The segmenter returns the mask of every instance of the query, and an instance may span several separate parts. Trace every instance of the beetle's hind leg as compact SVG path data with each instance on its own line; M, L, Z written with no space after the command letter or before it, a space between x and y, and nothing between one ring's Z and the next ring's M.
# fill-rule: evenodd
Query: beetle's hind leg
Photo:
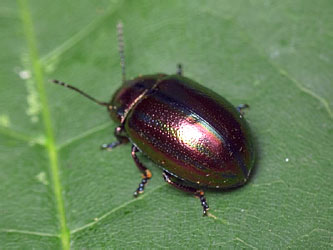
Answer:
M183 71L182 64L178 63L180 64L177 64L177 75L183 76L181 75L183 75Z
M117 139L117 141L107 144L103 144L101 145L101 149L105 150L109 150L110 151L114 148L122 144L124 144L128 142L128 138L122 135L121 134L123 130L123 128L124 127L120 126L116 128L115 129L114 134Z
M180 184L178 179L175 177L169 174L168 172L164 171L163 173L163 177L165 181L176 188L186 192L191 193L200 199L201 205L203 209L203 216L206 216L208 212L209 208L209 207L204 196L204 192L195 188L187 186L183 184Z
M243 110L248 108L251 107L247 104L241 104L237 106L237 108L238 112L242 115L244 115L244 111Z
M139 150L138 149L135 145L132 145L132 150L131 154L134 161L136 165L142 174L142 179L137 189L134 193L134 197L136 197L140 194L144 192L144 188L148 181L152 176L152 175L149 169L148 169L141 163L136 154Z

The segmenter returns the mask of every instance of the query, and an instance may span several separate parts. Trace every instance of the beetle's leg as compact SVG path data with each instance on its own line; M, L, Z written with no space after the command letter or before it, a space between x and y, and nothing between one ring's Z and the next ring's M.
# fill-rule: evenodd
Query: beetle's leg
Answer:
M107 144L103 144L101 145L101 149L105 150L109 150L110 151L114 148L120 145L128 142L128 138L122 135L121 134L122 130L123 132L123 127L121 126L117 126L119 127L115 128L114 134L117 139L117 141Z
M131 154L134 161L136 165L142 174L142 179L137 189L134 193L135 198L136 197L140 194L144 192L144 188L148 181L152 176L151 172L141 163L136 154L139 150L138 149L135 145L132 145L132 150Z
M244 115L244 111L243 110L250 107L249 106L248 104L240 104L237 108L237 110L241 113L239 114Z
M176 179L176 177L170 175L168 172L164 171L163 173L163 177L166 182L170 184L176 188L186 192L194 194L195 196L199 198L203 209L203 216L206 216L209 209L209 207L204 196L204 192L195 188L187 186L186 186L183 184L181 184L176 181L171 180L171 178Z
M182 64L177 64L177 74L179 75L183 75L183 73Z

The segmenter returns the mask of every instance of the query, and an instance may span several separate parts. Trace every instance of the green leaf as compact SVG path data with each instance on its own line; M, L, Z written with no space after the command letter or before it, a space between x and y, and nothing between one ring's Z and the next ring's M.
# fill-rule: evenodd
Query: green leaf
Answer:
M332 197L333 85L333 29L332 0L260 1L207 1L204 5L198 1L155 1L151 0L131 1L45 1L7 0L0 3L1 51L0 66L0 246L5 249L18 248L74 248L220 248L332 248L333 226ZM121 78L115 26L120 19L124 24L126 67L128 77L159 72L174 73L178 62L183 63L185 75L222 95L234 104L247 103L252 107L245 113L257 142L258 158L253 176L246 186L229 192L206 192L207 200L210 206L210 217L204 217L198 200L167 185L161 177L161 170L142 156L142 161L152 170L153 176L144 194L135 200L132 195L140 180L140 175L130 156L130 145L120 147L111 152L99 151L100 144L114 141L113 131L116 125L102 108L75 93L47 82L55 78L72 84L101 100L108 101L120 84Z

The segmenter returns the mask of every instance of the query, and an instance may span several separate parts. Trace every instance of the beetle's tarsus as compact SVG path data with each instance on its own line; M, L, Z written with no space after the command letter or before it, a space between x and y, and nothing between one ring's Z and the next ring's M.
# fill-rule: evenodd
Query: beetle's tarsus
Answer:
M121 142L117 141L107 144L103 144L99 147L103 150L107 150L110 151L114 148L122 144Z
M209 208L209 207L206 200L204 196L204 192L200 191L200 193L198 197L199 197L201 204L203 208L203 216L207 216Z
M209 208L205 196L204 198L204 193L202 190L198 190L195 188L188 186L187 186L183 184L177 182L179 182L178 178L175 177L170 175L168 172L164 171L163 173L163 177L165 181L176 188L186 192L194 194L195 196L196 197L200 199L201 205L203 209L203 216L207 216L207 215ZM175 180L171 180L171 178L173 179Z
M133 194L135 198L137 197L144 192L144 188L147 183L149 178L148 177L144 177L141 181L138 188L137 189L134 193L135 194Z
M123 126L119 126L115 128L114 133L114 134L117 139L117 141L107 144L102 144L101 147L102 150L106 150L110 151L118 146L122 144L124 144L128 142L128 138L124 136L121 135L121 134L123 130Z
M244 115L244 111L243 110L248 108L251 107L247 104L241 104L237 106L237 108L238 112L242 115Z
M142 174L142 178L138 188L137 189L134 193L134 197L138 197L138 195L144 192L145 185L149 182L148 181L152 176L151 172L141 163L136 154L139 150L138 149L135 145L132 145L132 150L131 154L134 161L136 165Z

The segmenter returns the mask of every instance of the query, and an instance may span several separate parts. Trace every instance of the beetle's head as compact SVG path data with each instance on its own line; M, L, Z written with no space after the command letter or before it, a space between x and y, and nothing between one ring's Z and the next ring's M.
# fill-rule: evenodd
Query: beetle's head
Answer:
M154 85L158 82L158 80L164 77L164 74L156 74L152 75L140 76L132 80L127 81L116 91L111 100L109 106L108 104L108 109L110 113L111 118L115 121L119 123L123 123L128 114L135 105L148 91L152 89Z
M132 80L125 82L116 92L113 96L110 102L103 102L98 100L79 89L73 86L63 82L56 80L51 81L56 84L60 85L73 90L79 93L89 99L102 106L106 106L109 112L112 119L119 124L123 123L127 115L137 102L150 90L151 90L158 81L166 75L163 74L156 74L154 75L140 76Z

